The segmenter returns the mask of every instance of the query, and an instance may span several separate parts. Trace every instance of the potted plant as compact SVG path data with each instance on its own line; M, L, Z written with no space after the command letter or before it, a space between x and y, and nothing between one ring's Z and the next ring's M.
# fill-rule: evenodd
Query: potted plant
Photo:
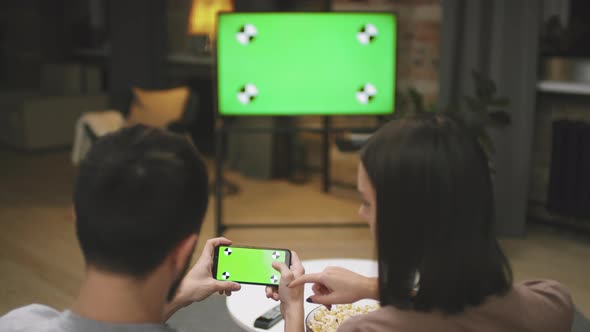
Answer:
M511 120L510 114L505 109L510 101L506 98L497 96L497 88L495 82L488 77L476 71L472 71L472 77L475 88L474 95L470 96L463 96L462 103L439 107L433 104L426 105L422 94L413 88L409 88L406 94L402 94L398 95L398 110L391 116L394 118L400 118L411 115L427 112L461 113L461 117L478 138L484 149L488 155L493 155L496 151L494 144L486 128L495 127L502 127L510 124Z

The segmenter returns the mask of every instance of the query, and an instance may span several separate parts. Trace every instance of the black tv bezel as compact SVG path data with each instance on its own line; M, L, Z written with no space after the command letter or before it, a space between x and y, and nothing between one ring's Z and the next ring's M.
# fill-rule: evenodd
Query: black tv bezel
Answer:
M248 118L255 117L286 117L309 116L325 117L326 116L386 116L394 114L397 107L398 100L395 95L391 111L384 112L351 112L339 114L331 113L308 113L286 114L250 113L252 114L222 114L219 109L219 85L218 74L219 70L218 55L218 39L216 39L214 45L212 53L214 65L213 70L212 80L214 96L214 105L215 119L230 119L242 117ZM364 11L310 12L305 11L301 12L282 12L274 11L262 12L258 11L252 12L234 12L222 11L217 14L216 24L219 24L219 17L223 15L250 14L267 14L271 15L284 14L292 15L297 14L307 15L312 14L335 14L339 15L346 14L384 14L392 16L395 25L395 39L394 52L395 56L393 69L394 83L394 89L393 93L396 94L398 86L398 56L397 47L399 43L398 14L394 12L380 11ZM215 28L218 32L218 27Z

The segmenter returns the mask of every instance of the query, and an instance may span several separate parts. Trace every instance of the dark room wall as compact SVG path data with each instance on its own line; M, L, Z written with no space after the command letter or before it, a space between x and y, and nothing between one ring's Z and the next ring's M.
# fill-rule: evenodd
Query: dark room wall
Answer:
M0 87L7 89L20 88L35 89L39 87L39 76L40 68L43 58L41 28L41 17L38 5L38 1L30 0L4 0L0 2L0 27L3 37L2 43L3 55L1 66Z
M75 33L80 30L79 22L84 21L88 8L88 0L55 0L49 1L27 0L1 0L0 8L0 87L10 90L17 89L39 89L41 68L44 63L52 63L67 60L71 54Z
M109 14L109 25L111 37L111 53L109 75L109 82L112 106L117 109L126 110L129 102L131 87L136 86L148 89L155 89L160 88L164 81L164 62L167 51L166 30L166 12L167 4L166 0L108 0Z

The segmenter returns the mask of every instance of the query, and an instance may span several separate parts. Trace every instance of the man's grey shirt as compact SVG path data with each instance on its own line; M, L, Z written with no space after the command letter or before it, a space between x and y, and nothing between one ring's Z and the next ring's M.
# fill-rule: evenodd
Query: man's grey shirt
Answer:
M36 304L32 304L27 306L15 309L0 318L0 332L27 332L31 331L40 332L93 332L176 332L178 331L163 324L155 324L151 323L139 324L117 324L101 322L84 318L79 316L68 310L61 312L47 306Z

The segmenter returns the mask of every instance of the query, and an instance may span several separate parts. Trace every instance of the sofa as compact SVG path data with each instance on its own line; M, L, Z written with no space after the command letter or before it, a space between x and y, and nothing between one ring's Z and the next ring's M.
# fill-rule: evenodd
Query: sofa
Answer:
M108 96L103 94L53 95L47 95L39 91L21 91L0 92L0 144L14 149L29 150L44 149L71 146L73 142L75 124L80 115L89 111L105 109L108 105Z
M26 90L7 87L0 93L0 145L21 150L35 150L71 146L73 142L73 132L76 121L82 113L107 108L109 101L108 95L101 92L103 84L100 69L93 65L84 64L73 62L44 63L39 70L39 82L30 82L29 86L38 88Z

